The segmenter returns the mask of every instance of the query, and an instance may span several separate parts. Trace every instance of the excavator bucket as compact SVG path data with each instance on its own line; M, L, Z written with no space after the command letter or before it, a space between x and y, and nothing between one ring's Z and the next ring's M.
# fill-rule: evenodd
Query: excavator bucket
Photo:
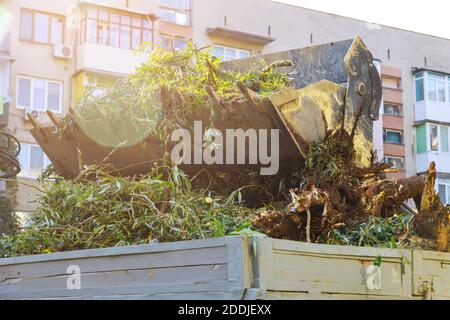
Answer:
M288 136L296 146L300 154L304 157L307 145L314 141L320 141L324 138L326 129L334 129L343 122L341 118L345 117L345 129L350 130L353 125L356 114L361 113L361 117L355 138L355 145L357 161L361 166L368 165L373 145L373 121L378 119L382 93L379 73L374 64L372 55L360 38L356 36L355 40L349 40L317 46L264 55L264 56L248 58L225 66L233 70L243 70L249 68L254 64L256 59L262 59L269 63L277 61L289 60L293 62L292 66L284 69L292 76L295 87L286 89L274 94L269 97L273 108L274 118L277 127L286 127L289 132Z
M268 63L285 60L292 60L292 66L283 68L293 79L293 87L275 93L268 97L260 96L242 83L237 83L246 100L235 102L223 102L212 88L206 88L215 106L214 115L215 127L223 132L227 129L279 129L280 136L279 153L280 170L302 166L308 142L323 140L326 129L336 128L345 117L345 127L350 128L356 115L361 115L355 138L358 161L362 166L368 163L372 151L373 129L372 122L378 119L381 91L380 77L374 65L372 55L358 36L355 39L275 53L224 63L222 67L228 70L247 70L253 67L258 60L264 60ZM76 120L70 134L60 135L56 129L62 125L60 119L49 111L50 124L41 124L29 114L33 127L32 134L54 165L57 172L66 178L76 177L85 165L107 163L117 170L117 174L128 176L148 173L153 163L169 150L162 150L160 142L148 138L140 139L133 135L135 142L123 145L119 143L117 125L109 123L106 117L94 123L85 119L75 111L71 109L72 114ZM261 165L236 165L232 166L220 165L209 166L192 164L182 166L189 173L196 173L206 168L210 172L216 172L247 169L252 170L260 169ZM103 143L106 138L117 142L114 146ZM101 134L102 142L94 136Z

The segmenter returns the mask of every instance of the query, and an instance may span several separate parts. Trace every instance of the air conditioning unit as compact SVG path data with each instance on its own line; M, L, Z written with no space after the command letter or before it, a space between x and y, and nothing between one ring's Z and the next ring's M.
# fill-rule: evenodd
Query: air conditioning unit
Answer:
M24 121L29 121L27 114L29 113L37 120L41 120L41 114L38 110L24 109L23 116Z
M84 79L84 86L87 87L97 87L97 77L95 76L90 75L86 75Z
M54 56L59 58L70 59L73 57L73 49L71 46L65 45L55 45L54 48Z

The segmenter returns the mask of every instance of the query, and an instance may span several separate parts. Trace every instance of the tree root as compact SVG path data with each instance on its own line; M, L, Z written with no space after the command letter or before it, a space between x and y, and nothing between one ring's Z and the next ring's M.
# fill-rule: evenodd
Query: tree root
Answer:
M342 226L352 227L371 216L389 218L401 212L403 203L409 199L414 199L420 211L414 218L413 229L397 237L407 238L412 245L444 251L448 250L449 232L449 210L443 206L434 189L436 175L435 164L431 164L427 178L418 176L396 181L385 178L384 171L390 168L391 164L377 163L374 155L368 168L359 168L355 165L354 136L354 128L350 134L341 128L327 133L323 142L309 144L306 160L306 167L302 173L303 188L290 190L291 201L284 211L262 211L254 217L253 224L271 237L311 242L318 242L328 238L333 229ZM355 127L360 118L356 116Z

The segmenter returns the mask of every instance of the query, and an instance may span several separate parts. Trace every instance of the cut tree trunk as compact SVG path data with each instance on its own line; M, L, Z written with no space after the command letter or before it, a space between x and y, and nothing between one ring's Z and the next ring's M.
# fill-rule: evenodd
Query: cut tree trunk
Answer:
M448 251L449 247L450 230L449 221L450 209L445 207L440 200L438 195L435 190L436 172L436 166L433 161L430 165L424 189L423 189L420 212L418 214L415 218L414 225L414 229L418 236L424 239L435 241L435 249L442 251Z
M363 195L367 204L366 209L368 214L377 216L390 217L398 211L403 203L409 199L414 199L417 207L421 207L416 199L421 197L425 184L425 177L421 176L416 176L396 181L387 179L380 180L363 185L360 189L363 193Z

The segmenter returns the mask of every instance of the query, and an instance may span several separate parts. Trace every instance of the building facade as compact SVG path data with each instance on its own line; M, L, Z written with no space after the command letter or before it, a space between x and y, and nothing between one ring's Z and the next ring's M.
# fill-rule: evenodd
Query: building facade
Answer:
M405 164L405 135L403 113L403 103L402 74L401 69L388 66L383 64L380 72L382 85L383 101L380 109L383 132L383 158L378 157L388 163L393 163L392 169L399 170L399 172L394 174L388 174L388 177L395 179L401 179L406 177Z
M199 48L211 46L215 54L229 60L260 54L348 39L359 34L379 62L382 76L384 101L374 138L379 158L393 163L399 171L392 177L401 178L425 172L429 161L436 161L439 173L438 189L446 202L450 201L450 160L448 130L450 123L450 40L366 22L266 0L108 0L0 0L0 100L3 110L9 109L3 121L8 121L8 128L23 144L20 160L23 170L19 179L31 184L49 161L28 131L31 127L24 114L32 111L43 121L47 121L45 111L49 110L62 115L75 105L86 89L93 89L99 94L119 78L127 75L148 57L148 52L157 46L178 50L184 48L190 39ZM17 211L24 212L34 210L34 193L31 188L20 186ZM137 52L144 45L147 51Z
M426 172L428 165L431 161L435 161L437 168L437 188L442 201L449 204L450 202L450 145L449 141L450 125L450 76L444 73L424 68L413 70L415 81L415 121L414 125L416 134L416 169L418 173L422 173Z

